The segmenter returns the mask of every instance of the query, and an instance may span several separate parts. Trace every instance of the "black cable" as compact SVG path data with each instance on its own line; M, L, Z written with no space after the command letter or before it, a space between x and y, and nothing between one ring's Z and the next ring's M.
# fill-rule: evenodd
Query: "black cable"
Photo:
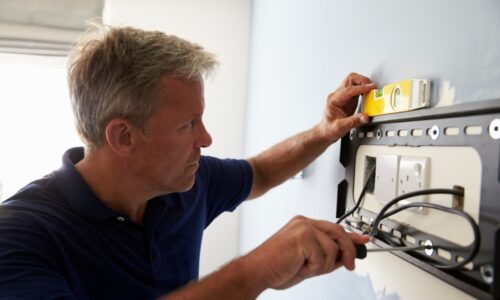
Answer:
M407 204L388 212L389 208L400 201L413 197L424 195L437 194L448 194L463 197L463 191L448 189L427 189L408 193L395 198L382 207L372 225L371 237L375 236L378 232L378 228L381 220L389 217L403 210L416 207L425 207L439 210L464 217L470 223L474 236L472 250L463 260L454 264L443 265L435 264L433 266L440 269L451 270L461 268L473 260L473 259L479 250L480 244L480 233L478 225L470 215L462 211L432 203L420 202L416 202ZM375 174L375 166L369 172L360 195L357 200L354 207L339 218L336 223L339 224L346 218L359 208L366 192L369 186L369 182Z
M380 220L387 218L399 212L410 208L419 207L424 207L439 210L448 213L454 214L462 217L466 219L471 226L474 236L472 244L473 244L472 249L466 257L461 261L454 264L446 264L442 265L438 264L433 264L433 266L440 269L451 270L460 268L464 266L471 261L472 261L476 254L478 253L480 245L480 231L479 227L471 216L465 212L455 209L432 203L422 202L414 202L402 206L395 209L387 213L383 214ZM433 248L436 249L437 248L434 244Z
M363 186L362 190L358 199L355 203L354 207L343 215L337 219L336 223L339 224L356 210L358 209L361 204L365 194L369 186L369 182L372 180L375 175L375 167L372 167L368 173L367 178Z
M383 216L391 206L405 199L417 196L435 194L449 194L463 197L463 193L464 192L450 189L425 189L427 190L414 191L397 197L390 201L385 205L382 208L379 212L372 226L372 230L370 234L372 237L377 234L378 230L378 226Z
M409 193L397 197L386 204L380 211L372 225L372 230L370 236L375 236L378 232L378 228L381 220L389 217L405 209L416 207L426 207L443 211L464 217L469 223L473 231L474 237L472 249L467 257L465 257L462 261L455 264L443 265L433 265L437 268L449 270L461 268L472 260L478 252L480 244L480 232L478 226L470 215L462 211L432 203L420 202L416 202L407 204L388 212L387 211L391 206L405 199L416 196L432 194L450 194L464 197L462 191L446 189L428 189Z

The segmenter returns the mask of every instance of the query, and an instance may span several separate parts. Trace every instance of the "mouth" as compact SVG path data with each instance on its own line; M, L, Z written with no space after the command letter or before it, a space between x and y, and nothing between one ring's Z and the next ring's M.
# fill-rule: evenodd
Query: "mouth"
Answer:
M188 165L187 163L186 169L191 170L193 170L193 172L196 172L199 166L199 163L201 156L199 152L197 153L193 153L194 155L192 159L188 160Z
M198 164L200 159L200 157L198 157L194 158L194 159L190 161L189 165L191 165Z
M199 162L200 161L196 160L192 162L187 165L187 169L193 169L195 172L198 168L199 166Z

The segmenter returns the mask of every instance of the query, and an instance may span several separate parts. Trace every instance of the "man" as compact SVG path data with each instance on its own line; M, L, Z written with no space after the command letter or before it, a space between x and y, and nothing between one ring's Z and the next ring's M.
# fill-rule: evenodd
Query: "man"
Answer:
M163 296L167 299L254 299L266 288L287 288L309 277L330 272L342 266L350 270L354 268L355 244L367 243L367 237L346 233L339 225L298 216L294 218L272 237L250 253L231 262L215 273L197 282L200 245L204 228L223 211L234 210L243 200L256 198L301 170L352 128L367 122L365 114L352 115L357 104L356 97L374 88L369 79L357 74L348 75L337 91L329 95L324 116L318 125L283 142L248 160L222 160L201 155L199 150L212 144L211 137L205 128L202 119L204 108L203 79L216 65L216 59L199 46L173 36L131 28L111 28L95 25L77 46L70 57L68 80L77 129L85 145L85 150L78 148L68 150L64 156L62 168L30 184L2 204L0 211L0 299L151 299Z

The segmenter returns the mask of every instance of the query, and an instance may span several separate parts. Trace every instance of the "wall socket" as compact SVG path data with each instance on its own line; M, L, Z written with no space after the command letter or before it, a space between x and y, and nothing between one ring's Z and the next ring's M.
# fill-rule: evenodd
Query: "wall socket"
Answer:
M421 190L429 188L429 158L425 157L413 157L403 156L400 161L399 168L398 195L403 195L407 193ZM420 196L414 197L401 201L400 206L411 202L426 202L428 199L428 195L424 195ZM425 212L424 208L418 208L417 211Z
M402 156L400 161L399 170L398 195L402 195L411 192L420 190L427 189L429 185L429 159L426 157L412 157ZM416 199L419 197L415 197L415 201ZM423 200L421 198L419 201Z
M374 196L379 202L384 204L398 196L411 192L429 188L429 179L430 159L426 157L402 156L396 155L378 155L376 158L376 168L375 179ZM428 196L424 195L401 201L401 205L411 202L424 202L428 200Z

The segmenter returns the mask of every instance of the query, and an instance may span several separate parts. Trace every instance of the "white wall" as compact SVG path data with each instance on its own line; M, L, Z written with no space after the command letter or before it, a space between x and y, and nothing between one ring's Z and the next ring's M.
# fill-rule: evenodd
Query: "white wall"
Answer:
M307 128L320 120L327 95L334 90L346 74L353 71L367 75L380 85L410 78L430 78L435 84L433 99L435 105L441 93L453 94L455 103L500 98L500 2L491 0L479 1L453 0L385 1L273 0L254 0L253 4L245 150L248 155L255 154L282 139ZM357 262L358 272L352 273L342 270L306 281L289 290L264 292L259 299L468 299L469 297L453 287L389 254L377 254ZM296 214L333 221L335 217L337 185L344 177L344 171L339 162L339 144L331 147L305 171L305 179L289 181L257 200L243 205L240 238L241 252L245 253L261 243Z
M202 153L214 156L240 158L243 153L243 132L246 86L247 60L249 44L250 0L171 0L167 1L157 0L106 0L103 21L109 24L138 27L151 30L158 30L184 38L199 44L209 51L216 54L220 62L220 66L215 75L205 83L205 95L206 107L204 119L207 127L213 138L213 145ZM206 230L202 246L200 276L210 272L219 267L237 254L238 210L231 214L225 214L220 217Z

